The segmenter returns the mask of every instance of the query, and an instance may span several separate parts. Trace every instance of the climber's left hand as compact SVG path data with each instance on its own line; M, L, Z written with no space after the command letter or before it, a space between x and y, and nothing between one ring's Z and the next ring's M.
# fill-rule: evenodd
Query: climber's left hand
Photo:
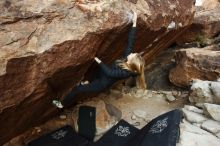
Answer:
M133 23L133 27L136 27L137 19L137 12L135 10L131 10L133 11L133 17L132 21Z
M94 58L97 63L100 64L102 61L98 58L96 57Z

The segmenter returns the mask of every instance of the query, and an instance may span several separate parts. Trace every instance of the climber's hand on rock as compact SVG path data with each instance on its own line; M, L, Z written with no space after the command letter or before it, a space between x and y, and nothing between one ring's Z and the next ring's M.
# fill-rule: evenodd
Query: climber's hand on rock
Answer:
M94 58L97 63L100 64L102 61L98 58L96 57Z
M133 27L136 27L137 19L137 15L136 11L132 10L133 12L133 17L132 21L133 23Z

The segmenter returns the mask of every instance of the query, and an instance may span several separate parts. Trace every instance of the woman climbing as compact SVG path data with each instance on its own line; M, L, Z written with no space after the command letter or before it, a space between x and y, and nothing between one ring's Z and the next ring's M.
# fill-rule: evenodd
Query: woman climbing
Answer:
M111 67L106 66L101 60L96 57L94 58L96 62L97 62L101 69L99 76L99 77L95 79L95 80L88 84L81 84L76 86L68 95L64 97L63 101L55 100L53 100L53 104L59 108L62 108L67 106L71 104L71 102L76 94L84 92L100 92L110 87L116 82L121 79L125 79L132 76L136 76L136 85L140 88L145 89L146 87L145 79L144 74L144 68L145 62L141 55L143 54L141 53L132 53L133 49L134 38L136 30L136 26L137 16L136 12L133 12L133 18L132 20L133 24L128 37L128 45L123 55L123 59L117 60L114 63Z

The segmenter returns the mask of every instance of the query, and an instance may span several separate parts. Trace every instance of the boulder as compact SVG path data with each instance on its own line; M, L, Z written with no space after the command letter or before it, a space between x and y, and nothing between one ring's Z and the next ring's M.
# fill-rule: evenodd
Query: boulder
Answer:
M184 116L187 120L188 121L191 123L201 123L207 120L207 119L204 115L200 114L190 111L186 110L187 109L182 109Z
M210 116L215 120L220 122L220 105L206 103L204 105L204 110L206 114Z
M170 70L169 77L170 81L175 85L181 87L188 87L191 85L191 81L194 79L207 80L211 81L215 81L219 78L220 74L220 58L219 45L213 45L203 48L204 49L194 48L182 49L176 52L175 56L176 66Z
M209 44L210 39L216 37L216 35L218 35L220 31L220 2L217 0L197 0L198 2L197 1L198 6L196 7L196 11L194 19L192 24L186 32L177 39L177 43L181 45L185 43L196 42L197 42L198 45L203 46Z
M206 131L201 129L200 128L189 123L185 121L184 122L180 124L180 139L178 143L177 142L177 146L219 146L220 141L217 137Z
M220 132L215 135L220 139Z
M189 0L165 1L139 0L135 1L121 0L113 0L93 1L79 0L75 1L69 0L44 0L40 1L30 0L25 0L21 1L17 0L1 0L0 3L0 126L0 145L31 127L36 126L41 123L46 121L59 112L59 111L51 105L51 99L57 97L62 97L78 83L84 78L89 77L96 66L93 59L96 56L100 57L105 63L110 63L118 57L126 46L127 37L130 21L132 16L131 9L135 9L138 14L138 26L135 45L136 52L145 51L146 63L154 58L165 48L174 42L177 36L181 35L192 22L194 11L193 1ZM172 22L172 27L169 26Z
M220 131L220 122L219 122L212 120L208 120L204 122L203 122L201 126L201 128L205 130L214 134Z
M158 55L158 57L145 67L145 76L147 84L147 88L149 89L156 90L169 90L174 88L175 87L169 80L169 72L174 66L175 68L175 63L173 59L175 54L175 52L174 48L168 48L160 53L160 55Z
M203 110L198 108L194 106L189 105L185 105L184 108L185 109L189 111L191 111L199 114L203 114Z
M213 94L216 98L220 98L220 82L218 79L218 82L211 82L210 86L211 90L213 93Z
M191 92L189 98L190 102L197 103L220 103L220 95L219 97L220 91L220 82L210 81L194 80L191 87Z
M202 109L204 108L204 103L196 103L195 106Z

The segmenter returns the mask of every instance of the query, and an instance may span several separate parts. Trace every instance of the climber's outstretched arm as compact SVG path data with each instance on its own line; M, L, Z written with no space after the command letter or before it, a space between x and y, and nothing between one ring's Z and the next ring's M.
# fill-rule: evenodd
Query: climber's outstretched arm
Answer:
M134 44L135 35L136 31L137 18L137 14L134 10L133 12L133 17L132 22L133 24L131 28L130 29L128 36L128 43L127 47L124 52L123 57L126 58L129 54L133 52Z
M128 78L128 77L137 75L137 73L134 73L130 71L123 69L115 69L111 68L106 65L100 60L96 57L94 58L95 60L106 75L112 78L120 78L118 79L124 78Z

